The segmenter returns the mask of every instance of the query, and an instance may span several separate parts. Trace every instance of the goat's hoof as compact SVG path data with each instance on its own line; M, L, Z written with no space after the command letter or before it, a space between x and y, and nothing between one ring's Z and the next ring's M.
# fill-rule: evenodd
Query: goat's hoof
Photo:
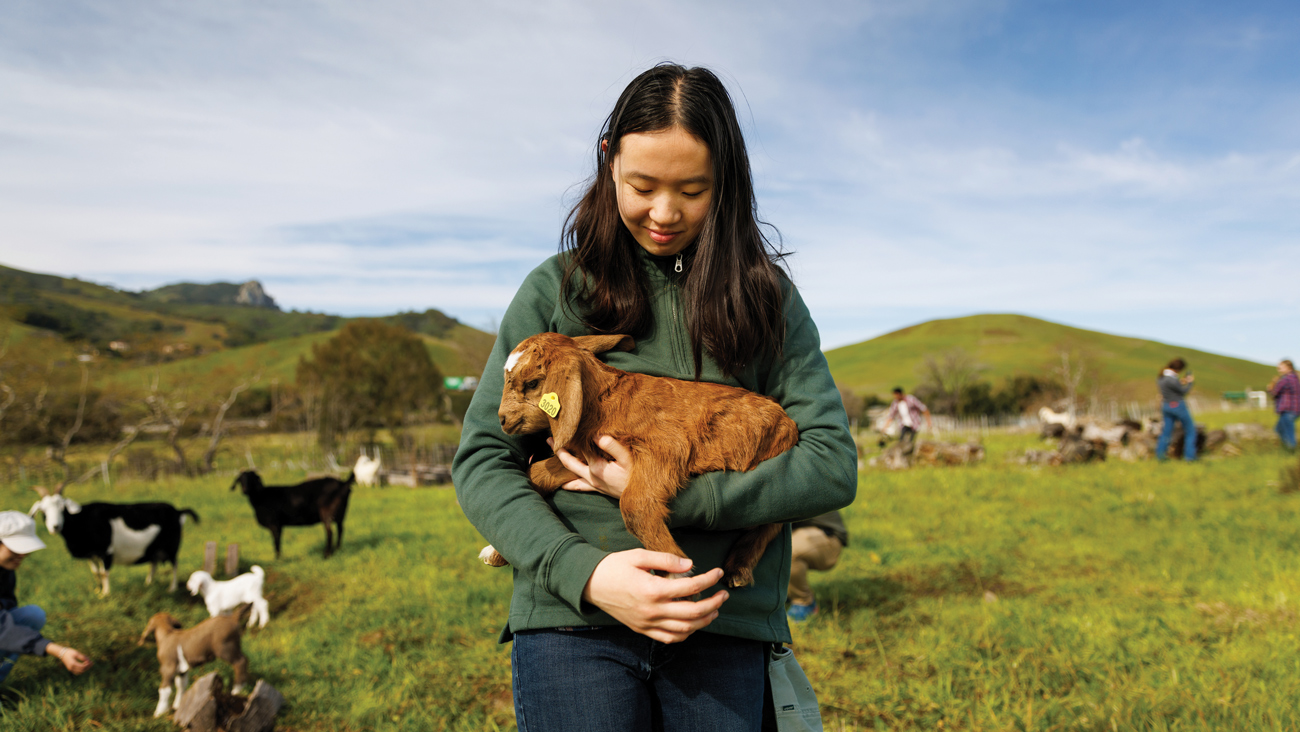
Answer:
M748 569L740 569L728 574L725 579L726 586L730 588L739 588L748 586L753 584L753 580L752 571Z
M486 565L494 567L501 567L508 566L508 561L503 557L490 545L485 547L480 551L479 558Z

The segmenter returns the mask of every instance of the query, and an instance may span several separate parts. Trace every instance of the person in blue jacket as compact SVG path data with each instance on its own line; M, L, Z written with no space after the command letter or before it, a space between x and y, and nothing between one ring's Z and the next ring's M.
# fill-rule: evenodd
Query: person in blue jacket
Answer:
M40 631L45 623L45 611L37 605L18 606L15 595L16 571L28 554L46 547L36 535L34 521L25 514L15 511L0 512L0 685L6 679L20 655L56 656L70 672L79 675L91 666L92 662L76 649L55 643L43 637Z
M1184 430L1184 442L1183 457L1187 462L1196 460L1197 438L1197 431L1186 400L1186 395L1193 389L1195 378L1192 374L1180 378L1179 374L1187 366L1183 358L1175 358L1168 363L1157 379L1157 385L1160 393L1162 414L1164 418L1163 428L1157 442L1156 456L1159 461L1167 460L1167 452L1172 436L1175 423L1181 423Z

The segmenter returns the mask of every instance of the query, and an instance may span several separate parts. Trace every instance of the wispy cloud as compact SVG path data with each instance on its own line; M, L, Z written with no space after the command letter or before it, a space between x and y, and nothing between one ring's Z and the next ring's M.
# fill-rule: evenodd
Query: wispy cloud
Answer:
M1300 221L1300 81L1291 55L1300 34L1300 11L1282 2L1235 9L1214 2L1185 4L1175 18L1156 8L1004 2L831 2L795 9L779 2L662 3L659 12L589 2L434 4L393 0L365 5L302 1L273 3L10 3L0 40L0 262L140 288L181 280L261 279L285 306L352 313L436 307L478 324L500 314L526 272L555 250L566 205L590 171L595 133L618 91L636 72L663 58L715 67L736 94L751 149L763 212L798 253L791 263L829 345L845 344L930 317L1008 309L1268 360L1300 334L1287 314L1300 304L1287 277Z

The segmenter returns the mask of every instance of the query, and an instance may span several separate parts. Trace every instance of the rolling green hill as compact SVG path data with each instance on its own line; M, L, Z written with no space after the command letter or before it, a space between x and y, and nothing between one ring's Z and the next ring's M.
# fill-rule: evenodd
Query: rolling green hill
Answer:
M118 370L106 378L107 382L128 388L144 388L156 373L164 380L191 381L219 373L240 377L260 373L263 384L276 379L282 383L294 383L299 357L306 356L310 358L312 346L331 339L337 331L331 331L278 339L270 342L223 350L161 365L143 365ZM458 323L444 338L435 338L421 334L431 358L441 373L447 376L480 376L495 336Z
M143 384L152 373L191 378L221 371L236 374L262 373L265 380L293 381L298 358L345 325L351 318L321 313L279 310L268 294L262 306L238 303L242 286L230 283L179 283L137 293L79 280L0 267L0 337L16 342L33 334L61 336L59 351L97 350L106 357L98 374L105 381L127 387ZM480 375L495 336L465 325L439 311L430 309L420 312L405 312L379 318L422 336L438 369L447 375Z
M1081 393L1096 388L1108 398L1149 400L1154 397L1154 381L1160 368L1176 355L1184 358L1197 378L1197 393L1206 398L1218 397L1222 392L1264 387L1276 372L1272 366L1147 340L1089 331L1026 316L1011 314L986 314L960 318L935 320L904 328L861 343L834 349L826 353L835 381L859 394L886 395L895 385L911 390L921 381L919 368L927 356L939 357L958 347L986 367L981 377L995 384L1018 373L1050 377L1060 365L1062 352L1070 353L1075 364L1082 358L1086 370Z

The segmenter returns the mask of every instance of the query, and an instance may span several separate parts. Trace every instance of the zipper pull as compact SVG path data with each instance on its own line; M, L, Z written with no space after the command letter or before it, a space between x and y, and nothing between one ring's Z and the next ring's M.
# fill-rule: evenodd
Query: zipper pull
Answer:
M682 254L678 253L676 256L676 260L674 270L677 274L683 272Z

